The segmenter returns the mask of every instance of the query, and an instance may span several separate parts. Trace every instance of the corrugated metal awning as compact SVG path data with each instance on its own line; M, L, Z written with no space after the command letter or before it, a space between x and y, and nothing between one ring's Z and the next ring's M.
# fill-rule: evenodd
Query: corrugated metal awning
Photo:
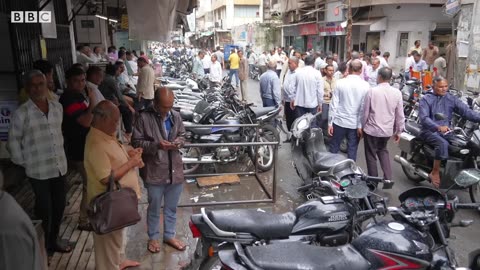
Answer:
M370 26L369 32L370 31L385 31L387 27L387 17L378 17L376 18L364 19L360 19L352 23L353 26Z

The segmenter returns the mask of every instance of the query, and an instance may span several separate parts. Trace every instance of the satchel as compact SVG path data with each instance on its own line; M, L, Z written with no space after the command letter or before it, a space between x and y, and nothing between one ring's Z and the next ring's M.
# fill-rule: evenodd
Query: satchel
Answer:
M107 191L98 195L91 200L89 209L87 211L89 219L95 233L101 235L133 225L139 222L141 218L138 212L138 199L135 191L130 188L122 188L118 182L114 181L113 171L109 177L108 187Z

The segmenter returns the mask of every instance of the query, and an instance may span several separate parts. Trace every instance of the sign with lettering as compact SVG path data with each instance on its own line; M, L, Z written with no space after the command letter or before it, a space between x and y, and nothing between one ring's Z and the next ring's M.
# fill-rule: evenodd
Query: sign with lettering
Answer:
M11 120L13 112L15 111L18 105L18 101L0 101L0 140L3 141L7 141L8 137L8 131L10 127Z
M314 35L318 34L318 28L316 24L317 23L309 23L311 24L307 24L299 25L299 33L301 36Z
M331 36L346 35L346 33L345 28L342 28L340 24L341 23L333 22L329 22L327 23L319 24L318 29L319 35L322 36Z

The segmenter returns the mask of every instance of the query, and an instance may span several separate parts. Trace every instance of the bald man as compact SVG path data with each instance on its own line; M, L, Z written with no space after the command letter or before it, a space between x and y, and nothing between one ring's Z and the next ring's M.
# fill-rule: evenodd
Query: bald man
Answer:
M122 188L130 188L135 191L139 199L141 195L138 176L136 172L136 168L143 167L142 154L142 149L139 148L128 151L116 140L116 133L120 118L120 112L117 106L110 101L104 100L97 105L92 112L93 116L91 127L86 139L84 164L87 176L87 200L89 204L93 198L102 193L107 191L108 182L112 174L114 181L118 182ZM125 254L123 242L124 234L124 229L120 229L103 235L94 234L95 264L97 270L123 269L141 265L137 262L123 258L122 254Z
M338 153L341 143L345 137L347 138L348 154L348 159L356 160L359 140L362 138L362 120L364 109L364 100L367 93L370 88L369 84L361 78L362 70L362 62L357 59L351 61L349 69L351 73L344 79L337 81L330 105L329 109L328 130L329 135L333 137L330 146L330 152L334 153Z
M132 139L132 145L143 148L143 159L145 162L145 167L140 170L140 174L148 191L147 223L149 239L147 249L153 253L158 253L161 248L159 243L160 235L159 229L161 204L163 198L164 204L163 212L164 220L163 242L182 252L186 249L186 245L181 241L175 238L176 212L178 203L183 187L184 178L182 158L179 149L183 147L184 142L185 130L180 114L172 109L174 101L174 95L172 91L166 88L161 88L155 92L153 106L142 112L139 116L135 124Z

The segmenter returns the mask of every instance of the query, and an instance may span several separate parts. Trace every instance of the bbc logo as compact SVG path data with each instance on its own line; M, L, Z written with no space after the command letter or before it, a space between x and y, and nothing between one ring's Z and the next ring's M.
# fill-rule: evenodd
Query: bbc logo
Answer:
M51 17L51 11L11 11L11 23L51 23L52 18Z

